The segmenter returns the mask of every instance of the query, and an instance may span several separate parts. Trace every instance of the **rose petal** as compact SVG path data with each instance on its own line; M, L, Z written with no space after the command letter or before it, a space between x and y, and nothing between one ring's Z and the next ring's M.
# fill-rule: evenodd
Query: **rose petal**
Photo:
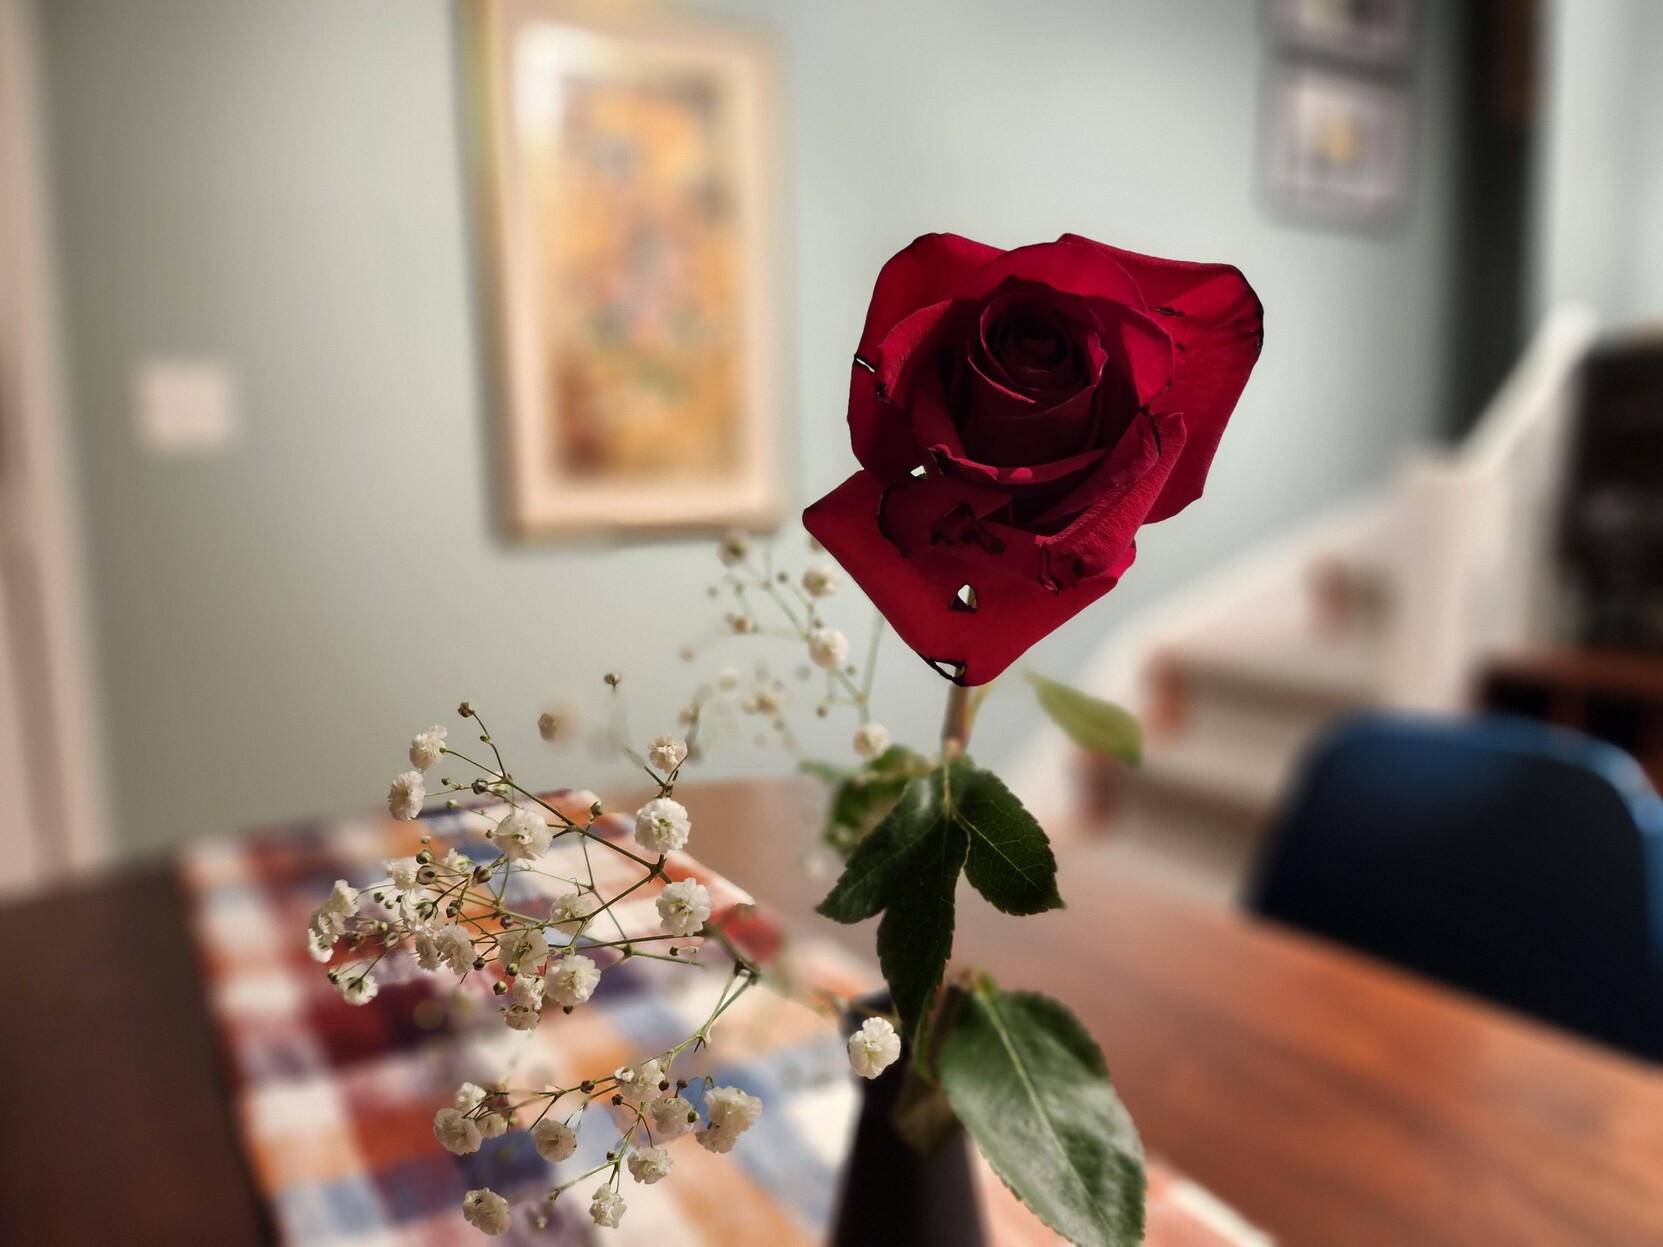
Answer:
M1107 569L1060 590L1042 585L1045 564L1057 558L1029 533L1019 549L1006 551L1022 574L993 573L993 556L981 551L979 564L959 556L981 548L927 546L908 558L882 533L876 523L886 486L873 475L862 470L810 507L803 516L807 528L850 573L908 645L949 678L966 685L982 685L995 678L1034 643L1113 588L1136 553L1129 545ZM959 591L967 583L977 591L974 611L959 605ZM1061 556L1073 566L1068 551Z
M993 292L1005 279L1013 277L1049 286L1054 290L1118 302L1142 311L1148 304L1135 279L1121 266L1107 248L1067 234L1055 242L1030 245L1002 253L964 276L953 293L961 298L980 299Z
M933 476L892 483L885 488L879 502L877 524L880 532L904 554L910 556L941 542L956 543L963 540L965 531L992 514L1010 507L1010 499L1004 492L941 476Z
M1103 324L1103 346L1109 357L1104 366L1104 383L1112 376L1126 379L1137 396L1131 407L1144 406L1168 394L1174 380L1178 356L1165 321L1133 308L1103 300L1091 300Z
M1100 496L1134 479L1159 470L1161 486L1180 461L1185 438L1183 419L1174 415L1157 415L1144 411L1139 413L1113 450L1086 476L1075 480L1070 491L1055 502L1049 509L1026 520L1029 525L1041 531L1051 531L1056 524L1074 523L1074 517L1093 506Z
M1090 388L1077 391L1060 404L1044 407L995 385L973 369L959 399L968 410L960 434L967 458L981 463L1002 466L1063 459L1087 451L1097 417L1096 392Z
M884 264L877 278L857 353L870 361L878 345L898 322L921 308L950 298L967 276L1003 253L998 249L952 234L927 234L918 238Z
M1149 510L1182 453L1183 429L1181 420L1140 413L1120 444L1087 479L1080 481L1068 497L1042 516L1016 514L1017 526L1005 523L1006 515L992 512L980 525L974 542L961 542L945 551L957 557L967 570L1019 576L1053 590L1063 590L1120 566Z
M852 446L856 457L863 467L886 480L901 479L925 462L926 456L903 412L878 395L876 373L856 363L852 371L848 416Z
M979 359L984 374L997 383L1024 393L1046 390L1067 393L1098 379L1090 346L1101 336L1101 324L1087 301L1038 284L1011 278L1002 283L980 307L976 329L976 348L966 352L971 360ZM1008 338L1012 323L1026 313L1053 326L1060 337L1066 337L1070 347L1067 359L1047 366L1007 356Z
M1263 308L1250 285L1234 266L1167 260L1126 251L1067 235L1076 243L1096 248L1130 273L1173 342L1177 360L1172 386L1158 402L1162 410L1183 415L1187 435L1184 457L1174 468L1161 497L1151 510L1150 522L1170 517L1200 496L1222 432L1258 358L1263 342Z
M928 453L942 453L961 458L966 454L955 422L940 370L936 368L920 368L910 389L906 415L919 445Z

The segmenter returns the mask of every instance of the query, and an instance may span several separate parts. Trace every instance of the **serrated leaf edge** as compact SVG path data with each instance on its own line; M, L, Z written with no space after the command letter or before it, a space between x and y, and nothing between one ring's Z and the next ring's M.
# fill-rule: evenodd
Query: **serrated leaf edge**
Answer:
M1049 1229L1073 1243L1065 1231L1028 1200L1008 1179L991 1157L982 1151L983 1157L1003 1185L1015 1198ZM986 1000L990 995L1001 994L1011 998L1027 998L1058 1005L1066 1011L1067 1007L1040 992L1020 991L1001 992L984 981L975 985L974 993ZM1138 1201L1134 1228L1138 1243L1142 1242L1146 1231L1147 1169L1142 1171L1143 1197ZM1107 1213L1092 1194L1089 1186L1071 1163L1068 1170L1074 1175L1101 1219ZM1097 1068L1113 1088L1106 1061L1100 1046L1087 1032L1087 1036L1095 1053ZM1048 1115L1043 1114L1048 1131L1065 1157L1069 1154ZM999 1019L996 1029L1001 1042L1014 1056L1015 1050L1009 1039L1003 1020ZM1021 1079L1030 1097L1037 1105L1038 1101L1032 1090L1032 1081L1024 1071ZM952 1094L950 1084L943 1080L943 1088L951 1104ZM990 1004L988 1010L989 1017L998 1017ZM1103 1223L1113 1222L1108 1217ZM1020 1066L1013 1058L1013 1064Z

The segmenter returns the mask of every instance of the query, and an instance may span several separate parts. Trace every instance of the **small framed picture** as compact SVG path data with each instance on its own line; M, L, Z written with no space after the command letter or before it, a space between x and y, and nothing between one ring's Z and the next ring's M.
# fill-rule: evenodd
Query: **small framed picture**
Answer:
M1409 59L1414 31L1414 0L1270 0L1272 28L1280 41L1291 49L1363 61L1378 65L1400 65Z
M1368 226L1387 225L1400 215L1408 201L1410 108L1408 92L1402 85L1301 64L1278 65L1274 72L1267 119L1268 191L1275 206L1296 217Z
M773 526L781 507L773 196L773 53L761 38L729 29L635 13L605 15L556 0L470 0L476 157L491 309L489 332L498 423L503 517L510 535L527 540L580 532Z

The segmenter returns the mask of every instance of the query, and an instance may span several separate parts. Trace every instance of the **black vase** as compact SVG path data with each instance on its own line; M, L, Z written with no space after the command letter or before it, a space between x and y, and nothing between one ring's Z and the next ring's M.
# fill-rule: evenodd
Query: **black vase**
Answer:
M971 1164L970 1141L962 1127L956 1127L933 1153L923 1156L893 1128L893 1114L906 1085L911 1052L904 1044L901 1057L876 1079L861 1080L863 1101L831 1239L832 1247L981 1247L985 1244ZM851 1034L873 1013L888 1013L892 1007L887 991L864 998L844 1017L844 1033Z

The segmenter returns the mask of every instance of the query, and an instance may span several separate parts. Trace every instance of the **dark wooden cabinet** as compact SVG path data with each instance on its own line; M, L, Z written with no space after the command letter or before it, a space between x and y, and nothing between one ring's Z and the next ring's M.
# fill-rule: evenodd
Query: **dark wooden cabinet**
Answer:
M1638 760L1656 786L1663 789L1663 654L1612 650L1563 648L1535 650L1496 658L1486 665L1476 697L1482 709L1516 714L1574 728L1624 749Z

